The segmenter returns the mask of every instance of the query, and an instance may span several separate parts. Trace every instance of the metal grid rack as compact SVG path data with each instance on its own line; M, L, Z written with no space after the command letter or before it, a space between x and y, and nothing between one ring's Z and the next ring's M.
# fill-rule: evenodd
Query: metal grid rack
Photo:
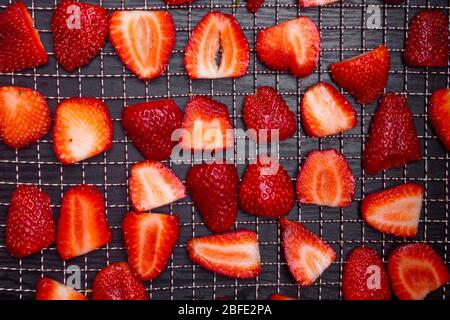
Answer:
M52 54L50 22L56 0L24 0L32 14L50 58L48 65L32 70L0 75L0 85L18 85L34 88L45 95L53 111L59 100L74 96L92 96L103 99L108 105L114 121L114 143L111 151L72 166L61 166L53 154L51 133L37 144L18 152L0 144L0 299L30 299L34 297L35 283L40 276L47 276L63 282L67 279L67 267L77 265L81 270L82 277L81 290L89 294L94 276L106 264L126 260L121 233L121 222L126 211L130 210L127 183L130 165L143 159L123 133L120 122L123 107L140 101L172 97L182 109L191 94L205 94L223 102L228 106L235 127L243 128L241 109L244 96L262 85L275 86L283 95L292 110L297 113L298 130L294 137L280 144L280 160L295 182L299 166L310 150L334 147L346 156L357 180L356 199L349 208L335 209L296 203L288 217L300 220L331 244L337 253L337 259L311 288L300 288L289 274L280 246L280 237L276 221L258 218L240 212L235 227L258 231L263 271L257 279L239 281L218 276L192 264L188 259L185 248L186 241L192 237L209 234L189 197L162 208L160 212L178 214L181 220L181 235L167 268L158 279L145 282L151 299L214 299L220 297L235 299L264 299L276 292L305 299L341 299L340 282L345 259L350 249L363 244L374 248L386 259L391 250L401 243L420 241L429 243L449 262L449 153L445 152L428 123L426 114L429 95L436 89L450 86L450 68L409 68L402 65L401 56L408 22L417 12L426 8L440 8L449 16L450 0L407 0L401 5L386 5L380 0L344 0L325 7L299 9L294 0L268 0L256 15L250 14L243 3L235 3L231 0L196 0L189 5L168 8L162 0L91 0L86 2L99 4L111 10L132 8L158 10L168 10L173 14L177 29L177 40L169 68L163 76L149 83L140 81L124 68L109 41L99 57L87 66L71 74L58 67ZM361 168L361 154L376 104L360 107L349 97L358 113L358 127L343 134L321 139L307 138L302 128L298 104L306 88L319 81L331 81L328 71L328 64L363 52L382 43L390 49L392 63L387 90L407 93L409 106L413 111L424 159L375 176L364 175ZM183 66L183 50L190 32L205 13L211 10L218 10L234 14L241 24L252 49L258 32L262 28L302 15L310 17L321 29L322 45L319 64L314 74L304 79L297 79L287 74L271 71L259 62L253 50L248 74L241 79L203 80L189 81ZM55 219L58 215L62 196L69 187L83 183L94 184L104 192L109 222L113 229L113 241L104 248L66 262L60 259L54 246L30 257L18 260L9 256L4 247L5 224L10 195L17 184L38 184L51 195ZM408 240L383 235L364 225L359 212L359 204L364 195L379 189L408 181L424 184L425 196L418 237ZM370 29L366 24L371 4L380 9L380 25ZM450 286L448 285L428 296L432 299L445 299L449 297ZM176 165L167 160L168 164L183 180L190 165ZM1 11L9 4L11 0L0 0ZM245 166L239 164L238 169L241 176Z

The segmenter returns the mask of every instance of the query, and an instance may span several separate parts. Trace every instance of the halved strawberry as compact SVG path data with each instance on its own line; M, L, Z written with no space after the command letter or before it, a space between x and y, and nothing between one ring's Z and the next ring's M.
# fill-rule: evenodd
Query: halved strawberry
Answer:
M31 68L46 64L48 60L47 54L37 31L33 26L34 22L26 7L21 0L18 1L8 6L4 11L0 13L0 73L13 72L17 72L29 68Z
M353 199L356 185L354 176L348 163L343 155L333 149L318 151L313 151L309 153L298 175L296 188L299 201L302 203L334 207L348 207Z
M279 221L281 230L284 253L290 272L298 283L302 286L311 286L321 274L329 267L336 257L335 251L325 242L316 235L308 230L299 222L289 220L283 217Z
M251 12L254 13L256 13L260 7L264 4L265 0L247 0L246 8Z
M55 123L53 131L54 149L56 155L59 161L64 164L72 164L81 161L99 154L107 150L112 146L113 134L113 127L112 122L108 108L102 101L94 98L70 98L61 102L57 107L55 117Z
M391 290L387 274L383 263L375 250L367 247L357 247L351 251L343 268L342 283L342 293L345 300L389 300L391 297Z
M185 188L183 184L180 180L169 168L165 167L162 163L157 161L148 160L133 165L131 169L131 175L129 180L130 196L132 204L134 209L140 212L146 211L171 203L184 197L185 195Z
M298 2L299 6L303 8L310 7L321 6L336 2L339 0L298 0Z
M282 71L288 71L298 77L305 77L311 74L316 67L319 59L320 45L320 33L314 22L309 17L299 17L265 29L258 33L256 47L256 51L260 60L271 69Z
M186 130L182 138L182 145L184 149L203 150L209 150L226 149L232 147L234 142L232 127L227 107L225 104L207 97L199 96L193 96L188 102L185 109L185 114L182 123L182 128Z
M0 87L0 136L3 142L11 148L20 149L36 142L47 134L51 125L51 113L44 96L34 90L28 88L11 86Z
M129 11L116 11L112 13L109 26L109 31L110 39L121 61L138 77L142 80L147 81L162 75L168 64L176 40L175 25L170 11L143 11L131 10Z
M302 122L308 135L314 137L322 137L339 133L349 130L355 127L357 123L357 116L356 112L346 98L330 84L325 82L321 82L307 89L301 102L301 110Z
M272 294L269 298L269 300L298 300L298 299L291 297L279 294Z
M130 265L141 280L148 280L156 278L164 269L171 255L179 235L179 217L172 215L153 213L138 213L130 212L125 215L123 222L123 231L124 239Z
M57 281L47 278L43 277L38 280L36 287L36 294L35 299L38 300L89 300L86 296L67 286Z
M362 165L364 170L369 174L375 174L388 169L401 166L411 161L420 160L421 156L420 148L412 113L408 107L406 97L399 94L387 93L382 96L379 106L376 111L372 121L368 139L364 148Z
M249 46L244 34L238 22L232 15L220 12L213 11L206 14L193 30L185 50L184 64L188 74L191 79L211 79L231 77L239 77L245 75L249 64ZM219 64L215 61L220 49L221 56Z
M242 229L220 234L194 238L188 241L187 246L188 253L191 260L208 270L224 276L243 279L253 278L259 275L261 271L260 255L257 240L257 234L253 231Z
M13 193L11 197L7 218L5 240L6 249L13 257L20 258L33 254L51 245L55 240L55 229L53 217L50 205L50 197L36 186L31 186L19 185Z
M331 75L334 81L356 99L359 104L368 104L374 102L383 91L387 84L390 67L390 55L388 50L383 44L376 48L363 54L335 63L330 66Z
M267 141L272 141L272 130L278 130L278 140L284 140L293 136L296 130L296 125L295 114L292 112L280 93L274 88L267 86L258 87L255 93L245 97L243 109L243 119L247 128L256 130L258 135L259 136L254 139L267 137ZM267 130L267 134L263 135L261 130Z
M146 289L140 280L135 275L130 266L125 262L117 262L119 263L114 263L105 267L98 273L93 282L92 295L92 300L148 300Z
M112 234L107 221L104 198L102 194L95 186L87 185L79 185L69 189L63 198L58 224L57 235L57 250L64 261L87 253L95 250L109 243L112 239Z
M449 21L447 16L442 10L432 9L428 9L420 12L413 18L408 27L407 36L405 43L404 60L408 66L419 67L444 67L448 65L449 57L449 30L448 32Z
M361 205L361 210L364 221L369 225L381 232L395 235L401 237L414 237L417 233L424 192L423 186L410 183L400 185L373 193L365 197Z
M428 115L429 119L434 130L442 143L447 150L450 150L450 89L441 89L433 92L433 93L429 102Z
M413 244L407 244L396 248L390 255L388 259L388 272L394 294L401 300L422 300L432 291L436 290L450 281L450 274L447 265L434 249L430 245L421 243L415 243Z

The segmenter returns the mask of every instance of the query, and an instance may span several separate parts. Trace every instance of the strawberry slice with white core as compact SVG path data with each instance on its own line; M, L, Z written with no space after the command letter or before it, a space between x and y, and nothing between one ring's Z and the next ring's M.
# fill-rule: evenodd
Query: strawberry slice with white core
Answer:
M82 294L71 288L57 281L47 278L43 277L38 280L36 287L36 300L88 300L88 298Z
M231 77L239 77L245 75L249 64L249 46L244 34L237 20L231 15L220 12L210 12L203 17L193 31L185 49L185 56L184 60L186 71L191 79L213 79ZM220 50L221 55L219 64L215 61Z

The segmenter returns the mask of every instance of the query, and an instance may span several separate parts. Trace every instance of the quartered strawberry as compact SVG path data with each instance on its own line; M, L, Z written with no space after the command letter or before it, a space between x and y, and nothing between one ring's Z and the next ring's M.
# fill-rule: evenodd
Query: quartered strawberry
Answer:
M0 136L3 142L11 148L20 149L36 142L47 134L51 125L51 121L50 110L44 97L38 92L28 88L13 86L0 87Z
M336 2L339 0L298 0L298 3L300 7L305 8L310 7L321 6Z
M127 251L129 264L141 280L148 280L156 278L164 270L179 236L179 217L172 215L153 213L138 213L130 212L125 215L123 222L123 232L125 244Z
M265 0L247 0L246 8L251 12L254 13L256 13L260 7L264 4Z
M429 244L415 243L413 244L407 244L396 248L390 255L388 259L388 272L394 294L401 300L422 300L432 291L436 290L450 281L450 274L447 266L443 260L433 248Z
M110 39L121 61L140 79L146 81L150 80L162 75L168 64L176 39L175 26L172 16L169 11L143 11L131 10L129 11L116 11L112 13L109 26L109 31Z
M186 180L186 186L197 210L198 210L208 228L213 232L224 232L229 230L236 220L238 207L238 184L239 178L237 172L236 166L232 164L225 164L214 163L210 164L202 164L193 166L189 171Z
M50 205L50 197L36 186L31 186L19 185L11 196L6 225L5 243L7 251L14 257L19 258L25 257L37 252L51 245L55 240L55 229L53 217Z
M420 148L412 114L407 105L406 97L399 94L387 93L381 99L372 121L368 139L364 148L362 165L365 171L369 174L375 174L388 169L401 166L411 161L420 160L421 156Z
M293 206L295 198L294 191L290 177L286 170L274 159L266 157L260 157L257 162L249 165L246 170L239 188L239 204L241 209L245 212L254 215L264 217L280 217L289 213Z
M319 59L320 45L320 33L317 27L311 19L307 17L299 17L265 29L258 33L256 47L256 51L260 60L271 69L281 71L288 71L298 77L305 77L311 74L316 67Z
M186 130L182 140L182 148L196 150L211 150L226 149L232 147L234 142L232 127L227 106L221 102L202 96L193 96L188 102L185 109L185 114L182 123L182 128Z
M355 127L357 123L357 116L356 112L346 98L330 84L325 82L321 82L308 88L305 93L301 102L301 110L302 122L306 132L309 136L316 137L322 137L339 133L349 130Z
M238 22L232 15L220 12L213 11L206 14L193 30L185 50L184 64L188 74L191 79L213 79L231 77L240 77L246 74L249 62L249 46L244 34ZM220 49L220 64L216 61Z
M269 300L298 300L298 299L291 297L279 294L272 294L269 298Z
M351 251L343 268L342 283L342 293L345 300L389 300L391 297L391 290L387 274L383 263L375 250L367 247L357 247Z
M137 278L129 265L125 262L117 262L119 263L114 263L105 267L98 273L93 282L92 295L92 300L148 300L148 296L145 288L141 281Z
M390 67L390 55L388 50L383 44L376 48L363 54L335 63L330 66L331 75L334 81L356 99L359 104L368 104L374 102L383 91L387 84Z
M450 89L441 89L433 92L433 93L429 102L428 112L428 116L432 126L438 137L446 149L450 150Z
M178 177L168 168L158 161L148 160L135 164L131 167L131 175L129 180L130 196L133 207L136 211L142 212L168 204L185 197L185 187Z
M298 283L302 286L311 286L321 274L329 267L336 257L335 251L325 242L316 235L308 230L299 222L289 220L283 217L279 221L281 229L282 241L285 256L290 272Z
M172 140L172 135L173 131L181 127L183 114L173 99L165 99L156 101L144 102L124 108L122 119L122 125L126 132L127 136L131 138L133 144L147 159L156 160L164 160L170 156L173 148L178 142Z
M366 196L362 202L361 207L362 217L367 224L381 232L401 237L415 237L417 233L424 192L423 186L410 183L400 185L373 193Z
M95 186L87 185L79 185L69 189L63 197L57 232L57 249L63 260L69 259L83 255L104 246L112 240L112 234L107 221L104 198L101 192Z
M35 299L38 300L89 300L86 296L67 286L57 281L47 278L43 277L38 280L36 287L36 294Z
M187 246L188 253L191 260L208 270L224 276L243 279L254 278L260 274L261 270L260 255L257 240L257 234L253 231L242 229L220 234L194 238L188 241Z
M301 203L314 204L333 207L348 207L353 199L356 185L354 176L348 163L343 155L333 149L319 151L312 151L307 157L299 172L296 187L298 198Z
M449 53L449 45L448 41L449 37L448 24L449 26L448 18L443 11L435 9L428 9L420 12L413 18L409 25L405 45L404 60L406 65L414 67L444 67L448 65Z
M17 72L29 68L31 68L46 64L48 60L47 54L37 31L33 26L34 22L26 7L21 0L18 1L8 6L4 11L0 13L0 73Z
M113 134L113 129L112 122L108 108L102 101L94 98L70 98L61 102L57 107L55 117L55 123L53 131L54 151L59 161L63 164L72 164L90 158L108 150L112 146Z
M258 137L263 138L261 137L267 136L267 141L271 141L272 137L271 130L278 130L279 140L284 140L293 136L296 130L295 114L292 112L280 93L274 88L268 86L258 87L255 93L247 96L244 101L243 112L243 119L245 124L248 129L253 129L257 131ZM267 130L267 133L263 135L261 130Z
M63 0L55 9L53 15L51 25L53 37L53 45L55 57L60 65L66 70L70 72L89 63L93 58L99 54L105 44L108 31L108 15L106 9L100 6L68 0Z

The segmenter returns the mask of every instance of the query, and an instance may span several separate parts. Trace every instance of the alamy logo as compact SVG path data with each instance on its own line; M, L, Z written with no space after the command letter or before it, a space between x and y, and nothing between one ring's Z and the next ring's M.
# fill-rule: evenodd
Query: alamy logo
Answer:
M367 5L366 16L366 27L369 29L376 29L381 27L381 11L379 6L377 5L369 5L368 7Z
M71 265L66 268L66 272L68 275L66 282L67 286L74 289L81 290L81 274L80 267L76 265Z
M370 275L369 276L366 281L366 287L371 290L381 289L381 270L379 266L374 265L370 265L367 269L366 271L366 275Z
M81 29L81 11L79 6L74 4L69 6L68 5L66 13L70 15L66 20L66 24L68 29L72 30L73 29Z

